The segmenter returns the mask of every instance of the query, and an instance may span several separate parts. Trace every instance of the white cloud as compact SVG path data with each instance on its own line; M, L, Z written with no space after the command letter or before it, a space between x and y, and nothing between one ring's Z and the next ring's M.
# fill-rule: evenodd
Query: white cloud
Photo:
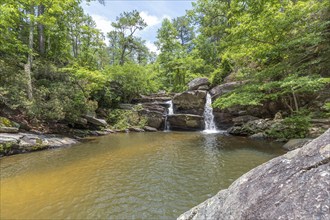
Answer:
M146 41L146 45L148 49L152 52L154 52L158 55L159 54L159 50L158 49L155 45L155 44L150 41Z
M104 34L106 36L108 32L109 32L114 29L113 28L111 25L111 21L106 17L94 14L89 15L91 16L96 23L97 28L101 30Z
M159 24L161 22L161 18L160 20L157 16L151 15L147 12L146 11L142 11L141 10L140 15L145 22L146 22L149 27L152 26Z
M141 10L140 15L147 24L149 28L150 27L160 24L164 18L172 19L171 18L171 17L167 15L162 15L164 16L160 17L154 15L150 15L149 12L143 11L142 12Z

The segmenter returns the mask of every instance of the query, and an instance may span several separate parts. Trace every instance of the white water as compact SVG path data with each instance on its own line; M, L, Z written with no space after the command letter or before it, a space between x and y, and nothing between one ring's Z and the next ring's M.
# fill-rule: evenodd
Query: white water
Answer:
M203 130L203 133L219 133L219 132L215 124L214 119L212 104L211 96L208 92L206 98L206 102L204 110L204 116L205 130Z
M174 114L173 109L173 104L172 100L165 102L168 103L170 105L168 109L168 115L173 115Z
M165 103L169 104L168 110L168 114L166 115L165 122L165 131L170 131L170 125L167 119L168 115L172 115L174 114L173 109L173 104L172 100L168 101Z

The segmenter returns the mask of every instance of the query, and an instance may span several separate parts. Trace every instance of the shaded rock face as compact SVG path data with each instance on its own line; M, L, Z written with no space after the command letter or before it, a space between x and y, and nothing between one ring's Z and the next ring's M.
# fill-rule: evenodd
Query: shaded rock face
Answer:
M188 83L188 86L189 90L196 90L200 88L200 89L204 90L208 90L210 83L208 79L209 78L197 78Z
M221 191L216 195L190 210L179 217L180 220L188 220L220 219L229 220L254 219L330 219L330 200L329 195L330 191L329 187L330 183L330 128L323 135L302 147L302 148L291 151L284 155L271 160L261 165L240 177L227 189Z
M165 117L163 113L158 111L151 111L144 109L138 112L141 116L145 116L147 119L147 126L149 126L159 130L162 130L164 126Z
M189 91L175 95L173 99L173 102L174 114L191 114L198 115L202 116L203 114L206 101L206 97L207 91L196 90L194 91Z
M234 116L229 113L225 111L223 111L219 109L213 109L214 121L217 127L217 128L222 129L227 129L233 125L232 119Z
M169 121L171 130L203 130L205 126L204 123L204 119L202 116L186 114L176 114L174 115L169 115L167 120Z

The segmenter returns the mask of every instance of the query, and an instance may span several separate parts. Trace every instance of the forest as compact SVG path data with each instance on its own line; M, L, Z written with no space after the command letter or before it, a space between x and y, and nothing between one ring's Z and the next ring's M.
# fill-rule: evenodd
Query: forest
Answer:
M144 29L147 25L137 10L122 12L112 24L113 30L104 36L90 16L84 12L80 4L82 0L21 0L17 1L3 0L0 6L0 103L2 114L7 110L30 123L37 125L51 123L75 124L82 115L93 114L101 109L109 110L109 120L117 117L120 112L112 111L121 103L130 103L135 97L163 91L167 93L182 92L187 89L187 83L198 77L208 77L213 87L229 81L240 81L245 82L241 86L214 101L213 107L224 109L236 106L259 106L268 101L274 101L282 104L286 116L295 120L299 120L300 126L306 126L305 120L311 117L324 118L329 117L330 105L329 98L317 111L306 104L318 96L320 91L326 91L330 81L329 65L330 61L330 2L325 0L198 0L193 3L193 9L186 11L186 15L172 19L164 19L158 31L156 45L160 54L149 52L145 40L135 35L136 31Z
M330 219L329 196L330 166L330 0L147 0L0 0L0 219L176 219L180 220L315 219ZM100 27L100 17L106 18L109 27ZM148 17L157 20L157 25L151 25Z

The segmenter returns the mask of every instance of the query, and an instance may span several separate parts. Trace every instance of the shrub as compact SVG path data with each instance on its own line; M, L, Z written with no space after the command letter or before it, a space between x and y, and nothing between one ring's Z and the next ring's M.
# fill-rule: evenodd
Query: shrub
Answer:
M107 120L111 126L112 128L121 130L126 129L130 127L137 127L141 128L145 126L147 121L147 120L144 116L140 116L137 108L130 110L116 109L112 110L108 116Z
M310 116L304 111L299 111L301 112L297 112L291 116L286 118L280 123L276 124L273 126L267 131L266 132L268 136L275 138L283 138L287 139L296 138L304 138L308 134L310 125Z

